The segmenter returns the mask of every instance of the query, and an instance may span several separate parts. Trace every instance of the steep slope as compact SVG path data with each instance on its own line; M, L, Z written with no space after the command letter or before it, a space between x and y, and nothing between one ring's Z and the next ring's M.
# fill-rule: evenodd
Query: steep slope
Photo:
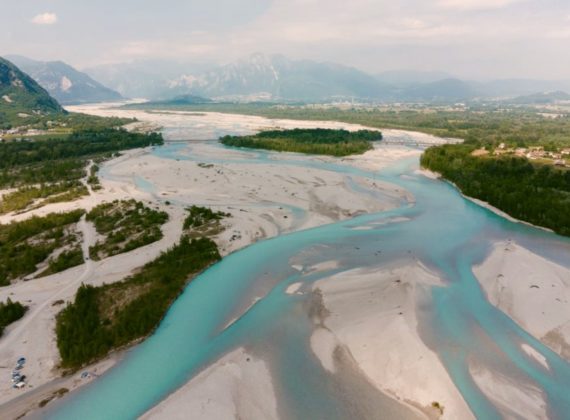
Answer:
M25 115L42 114L61 114L65 112L58 102L48 94L48 92L29 76L23 72L11 62L0 57L0 126L9 126L14 119L24 121Z
M33 60L19 56L10 56L9 59L32 77L62 104L72 104L102 102L120 100L122 97L119 93L108 88L96 81L86 74L78 71L64 62L58 61L45 62Z

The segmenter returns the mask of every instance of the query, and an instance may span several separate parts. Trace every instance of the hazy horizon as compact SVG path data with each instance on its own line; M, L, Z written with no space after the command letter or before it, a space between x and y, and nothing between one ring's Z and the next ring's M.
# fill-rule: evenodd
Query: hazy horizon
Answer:
M224 64L257 53L282 54L292 59L306 59L343 64L374 74L395 70L442 71L463 79L482 80L514 78L556 80L570 80L570 54L563 54L570 39L570 4L557 0L542 2L535 0L441 0L426 2L405 0L396 5L384 0L355 0L348 6L340 0L243 0L238 3L227 0L214 2L165 0L159 8L149 0L113 2L103 0L92 5L64 0L30 0L25 2L4 5L0 22L6 34L0 40L0 56L15 54L39 60L61 60L82 69L102 64L129 62L139 60L174 60L192 63Z

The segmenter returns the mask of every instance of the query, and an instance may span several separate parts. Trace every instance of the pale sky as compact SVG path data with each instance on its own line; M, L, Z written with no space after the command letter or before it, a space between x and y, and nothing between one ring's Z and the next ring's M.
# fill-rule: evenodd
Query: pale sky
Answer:
M68 0L0 0L2 4L0 18L0 55L19 54L42 60L63 60L79 68L101 64L152 58L177 59L196 62L211 61L225 63L255 52L283 54L291 58L338 62L374 73L395 69L442 70L464 78L481 79L514 77L521 78L570 79L570 0L203 0L102 0L92 1Z

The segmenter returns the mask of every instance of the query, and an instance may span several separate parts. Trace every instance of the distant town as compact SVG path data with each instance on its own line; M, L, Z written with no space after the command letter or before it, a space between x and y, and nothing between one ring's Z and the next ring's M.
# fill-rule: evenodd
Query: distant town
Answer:
M488 155L501 156L513 156L522 157L540 163L551 164L560 167L570 168L570 148L560 148L557 150L547 150L542 146L520 147L510 147L504 143L502 143L492 152L485 148L475 150L472 154L474 156L484 156Z

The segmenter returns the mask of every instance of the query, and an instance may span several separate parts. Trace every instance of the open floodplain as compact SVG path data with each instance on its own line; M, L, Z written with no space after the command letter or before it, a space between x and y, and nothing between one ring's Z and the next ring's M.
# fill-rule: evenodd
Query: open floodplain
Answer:
M18 283L0 290L0 299L32 300L27 316L10 328L0 343L0 363L4 372L20 353L27 355L30 381L36 389L65 386L76 391L30 415L57 419L174 418L216 419L235 418L257 419L498 418L568 418L570 401L570 240L546 231L509 220L462 197L454 187L419 171L420 149L379 144L366 154L342 159L226 148L212 141L225 134L248 134L267 128L318 127L360 129L346 124L275 120L223 114L162 113L82 107L77 110L105 115L137 116L141 124L160 126L168 142L162 147L128 152L102 165L99 175L104 189L72 204L54 204L40 209L43 213L91 206L114 199L135 198L167 211L172 219L163 228L164 240L143 248L31 282ZM100 377L58 379L53 298L72 299L80 282L96 285L119 280L179 240L185 206L200 205L231 213L216 240L224 259L190 282L153 335L135 347L99 364ZM34 404L34 388L23 393L2 387L0 417L13 418ZM398 143L446 142L423 134L386 130L383 137ZM86 239L91 228L84 225Z

